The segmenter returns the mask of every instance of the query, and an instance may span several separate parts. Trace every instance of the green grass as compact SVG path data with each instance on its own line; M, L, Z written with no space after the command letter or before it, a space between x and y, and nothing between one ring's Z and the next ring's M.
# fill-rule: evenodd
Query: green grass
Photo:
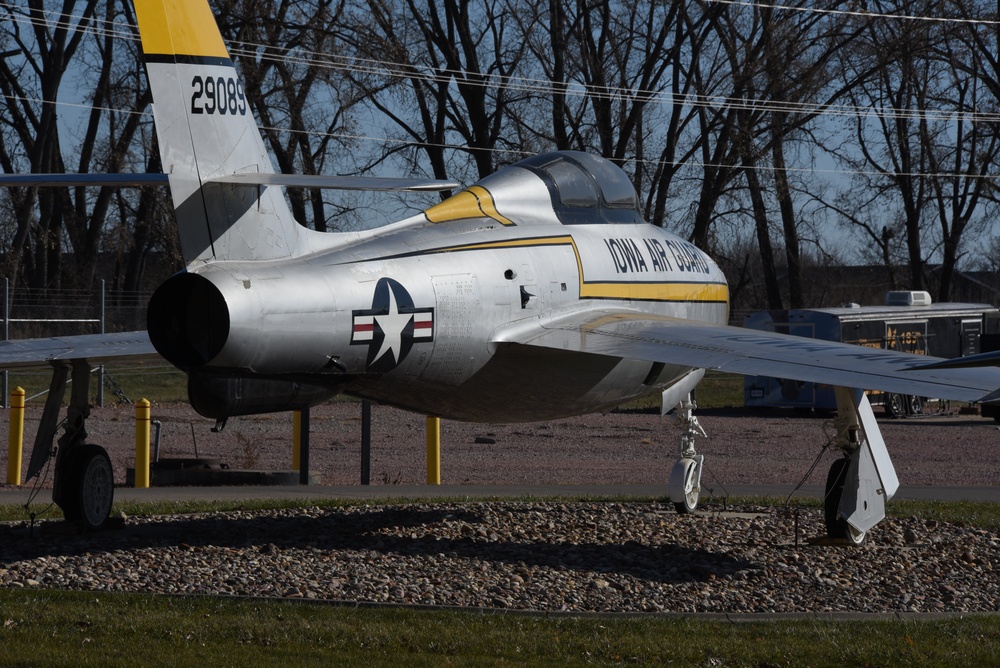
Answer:
M910 666L993 665L1000 642L1000 617L986 615L935 621L861 621L839 622L810 619L795 621L733 623L677 617L559 617L385 608L357 608L278 601L164 597L118 594L0 590L0 664L7 666L131 666L138 665L259 666L288 665L440 666L661 665L700 666Z
M132 402L145 397L153 403L161 403L187 401L187 381L184 373L173 367L162 362L145 364L105 364L105 371L112 381L117 384ZM41 370L17 370L9 372L8 383L11 390L17 387L25 389L27 399L32 403L41 404L45 402L52 376L51 371ZM118 402L110 383L105 384L105 401L109 403ZM91 378L90 396L94 402L97 395L97 377L95 373Z
M703 379L698 385L695 394L697 404L700 409L744 407L744 382L742 376L715 371L708 370ZM659 412L661 408L661 393L655 393L623 405L619 408L625 410Z
M220 598L183 598L147 595L0 589L0 666L275 665L453 666L641 665L722 666L910 666L993 665L1000 650L1000 615L971 615L943 620L889 620L835 621L819 618L731 623L716 619L670 616L562 616L419 610L388 607L344 607L303 602ZM989 529L1000 529L1000 505L985 503L905 502L890 502L890 514L961 523ZM386 501L313 500L146 503L119 504L118 509L132 515L385 503ZM782 505L781 499L730 499L728 504ZM23 509L0 505L0 518L23 519ZM817 500L801 500L802 505L818 505Z

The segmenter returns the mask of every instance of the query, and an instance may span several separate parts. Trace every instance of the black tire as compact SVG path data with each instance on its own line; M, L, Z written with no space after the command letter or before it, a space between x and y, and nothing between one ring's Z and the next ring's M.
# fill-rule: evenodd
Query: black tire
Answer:
M884 409L887 416L893 419L903 417L906 413L907 401L903 395L892 393L887 393L884 398Z
M114 477L110 459L105 449L98 445L86 444L78 447L65 471L65 487L61 499L61 505L66 521L78 523L84 530L93 531L100 530L106 525L113 504L114 490Z
M700 494L700 490L693 490L686 494L683 501L673 503L678 514L690 514L695 512L698 506ZM697 463L693 460L681 460L686 462L684 480L686 481L696 474L697 468Z
M857 534L844 519L838 517L839 510L850 462L847 457L833 461L827 477L824 501L824 516L827 534L830 538L847 540L855 544L862 544L865 539L865 534Z
M911 415L923 415L924 403L923 398L915 395L907 397L907 412Z

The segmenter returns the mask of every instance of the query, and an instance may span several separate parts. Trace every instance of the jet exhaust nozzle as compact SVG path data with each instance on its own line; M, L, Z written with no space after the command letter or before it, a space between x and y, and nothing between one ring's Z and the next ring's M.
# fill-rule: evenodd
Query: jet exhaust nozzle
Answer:
M225 298L216 285L206 278L194 273L180 273L167 280L154 293L150 301L147 313L147 327L151 341L157 352L173 365L185 370L197 368L207 365L222 351L229 337L231 324L229 308Z

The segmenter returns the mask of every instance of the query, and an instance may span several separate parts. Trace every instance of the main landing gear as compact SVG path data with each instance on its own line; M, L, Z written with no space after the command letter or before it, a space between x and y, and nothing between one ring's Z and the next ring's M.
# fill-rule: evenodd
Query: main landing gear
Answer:
M845 455L833 463L827 478L824 502L824 516L828 537L860 545L872 527L885 517L885 504L898 489L898 480L867 397L862 390L838 387L834 389L839 413L833 422L836 432L832 442ZM695 438L708 437L693 413L696 405L688 393L676 406L675 418L681 425L681 455L671 471L668 486L669 497L679 513L692 513L697 507L700 495L703 457L695 452Z
M699 436L708 438L706 433L693 413L697 406L690 394L676 406L675 418L683 429L680 439L681 455L672 469L668 484L668 495L679 513L692 513L697 509L701 488L701 478L704 456L695 453L695 438Z
M111 512L114 496L114 477L110 459L104 448L86 442L85 422L90 413L89 402L90 364L85 360L73 360L54 364L53 376L37 434L26 478L30 479L40 474L47 461L55 454L53 500L62 510L67 521L76 524L85 531L102 529L107 523ZM64 432L54 449L53 444L58 427L58 419L70 372L72 373L72 389L64 426Z
M824 501L824 517L828 537L857 545L864 543L868 530L885 517L885 502L894 495L899 483L869 402L863 390L835 387L838 413L833 422L835 429L834 444L843 451L844 457L833 462L827 477Z

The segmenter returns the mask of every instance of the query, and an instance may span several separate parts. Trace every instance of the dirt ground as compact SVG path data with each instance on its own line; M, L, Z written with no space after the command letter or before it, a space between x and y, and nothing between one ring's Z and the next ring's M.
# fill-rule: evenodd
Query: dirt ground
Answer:
M616 483L665 484L678 450L679 426L657 414L617 412L563 420L509 425L477 424L442 421L442 482L446 484L611 484ZM777 411L763 412L729 409L699 411L700 420L709 437L698 441L699 452L705 455L707 484L798 483L827 443L823 419ZM901 482L915 485L1000 485L1000 428L991 419L953 414L945 416L879 421ZM286 414L231 419L222 433L211 433L214 422L200 417L186 404L153 405L152 419L161 422L160 458L194 457L219 459L232 468L276 470L291 468L292 415ZM382 406L372 406L371 484L380 485L422 483L426 476L425 417ZM331 402L311 410L310 470L320 476L322 484L359 484L361 463L361 410L359 402ZM134 407L118 405L94 410L88 422L89 440L109 450L119 483L124 483L126 468L134 466ZM25 428L25 471L41 409L29 407ZM822 484L835 453L828 450L807 483ZM7 411L2 411L0 433L7 434Z

